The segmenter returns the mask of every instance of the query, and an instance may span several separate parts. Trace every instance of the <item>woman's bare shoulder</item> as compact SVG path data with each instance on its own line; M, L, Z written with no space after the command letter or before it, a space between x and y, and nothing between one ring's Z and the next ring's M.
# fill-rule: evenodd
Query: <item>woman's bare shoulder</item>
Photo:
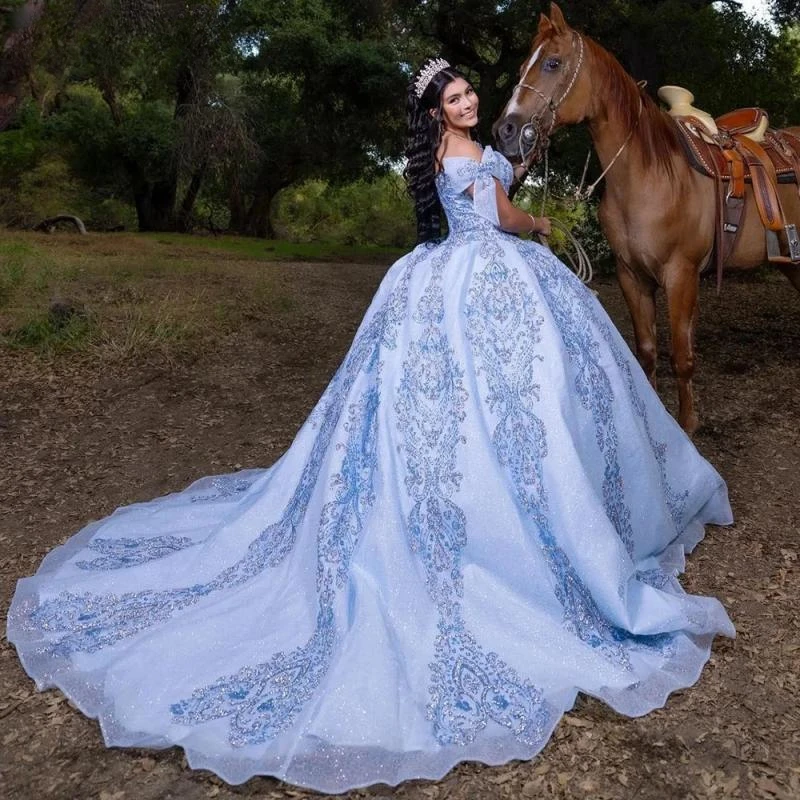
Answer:
M456 157L462 157L469 158L480 161L482 156L482 151L476 142L459 137L449 135L445 135L440 146L439 158Z

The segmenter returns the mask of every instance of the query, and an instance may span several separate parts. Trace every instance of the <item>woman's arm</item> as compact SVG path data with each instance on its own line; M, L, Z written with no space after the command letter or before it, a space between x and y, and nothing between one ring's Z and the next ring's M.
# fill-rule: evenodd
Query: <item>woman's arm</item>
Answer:
M515 207L509 199L501 183L495 178L495 187L498 218L501 229L508 232L517 233L533 233L548 236L551 231L551 223L547 217L536 217ZM482 152L474 141L465 140L461 137L445 136L439 151L440 159L450 156L470 158L480 164ZM465 190L470 196L474 196L474 187L470 186Z
M498 215L501 227L504 231L516 233L534 233L548 236L551 232L551 224L548 217L536 217L514 206L511 202L499 181L495 178Z

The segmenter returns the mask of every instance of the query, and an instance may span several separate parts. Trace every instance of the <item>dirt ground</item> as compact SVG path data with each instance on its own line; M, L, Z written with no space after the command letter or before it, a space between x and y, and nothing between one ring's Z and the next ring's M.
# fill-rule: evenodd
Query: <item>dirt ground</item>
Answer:
M689 560L684 582L689 591L720 597L739 631L736 640L719 639L697 686L672 696L664 708L635 721L619 716L595 700L581 698L537 759L495 767L464 763L438 782L417 781L353 791L345 797L458 799L471 798L653 798L800 798L800 565L800 299L782 278L767 274L756 280L728 280L719 299L709 284L702 290L696 387L703 422L695 443L728 480L737 524L728 529L713 528ZM34 572L44 554L88 522L125 504L180 489L199 476L270 464L284 451L340 361L386 267L372 264L283 263L264 266L288 302L243 317L234 329L176 358L140 356L111 363L84 353L46 360L26 350L0 350L0 611L4 617L17 578ZM0 658L0 796L13 800L93 798L103 799L304 798L316 795L264 777L231 788L208 772L187 770L181 751L105 750L96 722L83 717L56 691L37 693L4 638ZM608 311L630 341L630 326L615 282L609 279L595 284ZM660 393L671 409L674 397L663 320L661 326ZM224 294L231 286L217 274L208 274L206 292Z

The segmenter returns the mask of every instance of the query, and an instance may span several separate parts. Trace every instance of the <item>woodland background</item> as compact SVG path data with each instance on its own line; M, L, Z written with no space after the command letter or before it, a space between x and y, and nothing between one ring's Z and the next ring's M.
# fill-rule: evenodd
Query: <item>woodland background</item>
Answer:
M491 124L506 101L545 4L536 0L89 0L0 0L0 225L24 229L55 213L78 214L91 230L208 231L301 242L318 241L404 247L414 243L412 208L399 173L404 142L405 88L414 69L429 55L441 54L463 69L477 87L482 99L480 137L489 143ZM736 0L562 0L569 22L598 40L654 93L662 83L690 86L700 106L715 114L744 104L766 107L776 125L800 121L800 0L771 0L771 25L748 18ZM556 181L563 189L580 176L588 141L584 130L562 131L552 151ZM549 211L582 225L596 252L603 251L591 208L554 205Z

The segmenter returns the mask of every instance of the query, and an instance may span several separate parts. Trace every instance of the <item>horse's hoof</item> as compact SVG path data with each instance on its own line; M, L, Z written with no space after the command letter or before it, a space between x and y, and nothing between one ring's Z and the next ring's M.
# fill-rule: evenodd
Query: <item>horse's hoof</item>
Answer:
M696 414L691 414L685 419L680 419L679 422L686 434L691 437L697 432L700 427L700 421Z

